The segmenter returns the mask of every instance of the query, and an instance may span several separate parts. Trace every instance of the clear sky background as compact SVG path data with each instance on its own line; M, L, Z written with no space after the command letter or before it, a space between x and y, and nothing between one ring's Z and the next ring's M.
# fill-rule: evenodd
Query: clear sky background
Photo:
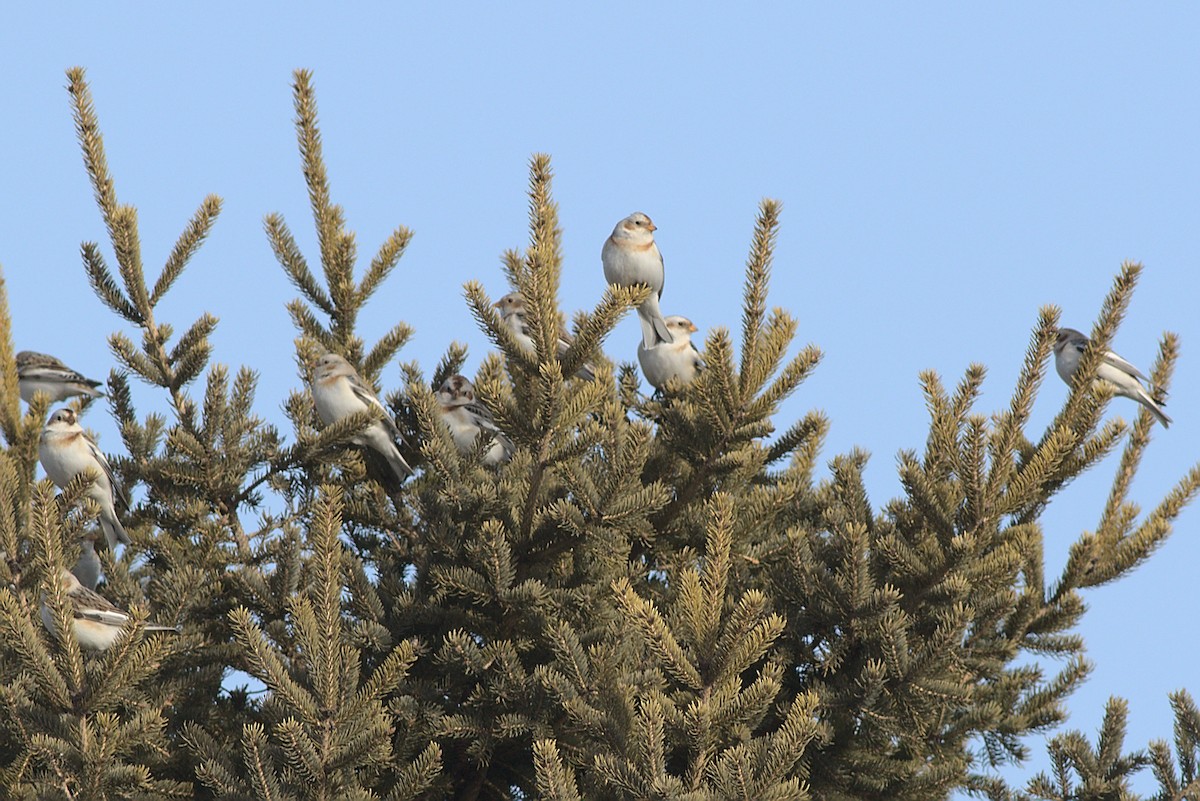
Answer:
M744 263L760 198L780 198L785 207L770 300L799 317L799 341L819 344L826 359L785 407L779 427L818 407L833 419L824 458L861 446L873 454L866 478L876 508L899 493L895 454L924 445L928 421L917 373L931 367L952 387L973 360L989 367L980 413L1006 405L1041 304L1059 304L1065 324L1088 330L1122 260L1141 260L1147 267L1115 350L1148 369L1163 330L1180 333L1183 351L1171 390L1172 429L1157 429L1132 495L1150 509L1200 455L1199 227L1200 7L1188 4L1043 3L971 4L667 4L341 4L220 3L128 5L122 12L76 3L6 7L0 31L0 266L7 282L17 347L46 351L101 379L114 364L105 336L128 327L94 298L81 267L80 242L98 239L112 259L75 139L63 72L75 64L87 68L120 201L137 205L145 259L152 282L183 226L207 192L224 197L224 210L209 240L159 311L181 331L206 309L220 316L215 358L261 371L257 412L288 430L280 404L299 385L285 301L297 296L274 259L261 228L264 214L282 212L314 266L319 262L295 142L290 84L294 67L313 69L334 200L344 205L364 267L387 234L400 223L416 232L405 258L360 321L369 342L401 318L417 330L400 357L431 368L453 338L469 344L471 373L489 347L462 301L461 284L479 278L495 298L507 291L499 254L527 242L525 192L530 153L552 154L566 255L561 300L566 312L595 305L605 287L598 253L616 221L636 209L652 215L666 264L665 313L686 313L702 330L739 325ZM1110 693L1131 699L1129 747L1172 736L1167 693L1183 686L1200 696L1194 571L1200 560L1200 507L1185 511L1170 542L1129 578L1086 594L1090 609L1082 628L1096 672L1072 701L1071 725L1093 736ZM1115 456L1064 491L1044 517L1049 576L1061 567L1071 540L1098 522ZM1035 439L1068 394L1052 370L1037 403L1031 434ZM605 344L609 357L633 363L639 327L631 314ZM108 450L121 447L106 408L87 418ZM143 387L134 395L141 413L167 410L163 398ZM1118 398L1109 412L1132 420L1137 407ZM394 366L383 377L388 390L403 383Z

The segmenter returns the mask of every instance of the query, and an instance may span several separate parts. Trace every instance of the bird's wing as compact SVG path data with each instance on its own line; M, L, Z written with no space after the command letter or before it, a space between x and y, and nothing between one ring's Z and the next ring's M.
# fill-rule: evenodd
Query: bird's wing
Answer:
M349 375L347 379L356 397L369 406L373 405L383 412L382 421L387 431L392 438L398 440L403 440L403 436L389 411L381 402L370 387L366 386L357 375Z
M689 341L692 352L692 357L695 365L698 370L705 369L706 365L700 352L694 343Z
M485 405L478 401L473 401L461 406L475 421L482 430L492 433L499 433L499 430L495 423L493 415Z
M52 369L60 371L72 372L62 361L51 355L30 351L23 351L17 355L18 366L21 374L30 369Z
M1143 381L1151 383L1149 378L1142 373L1133 365L1118 355L1111 351L1106 351L1104 355L1104 362L1111 366Z
M665 263L663 259L661 251L656 248L659 256L660 264L660 273L662 277L660 281L660 287L658 293L658 299L661 300L662 294L665 287Z
M500 443L505 459L510 459L513 455L515 451L515 444L505 435L497 430L494 434L494 440Z
M73 616L80 619L84 619L108 625L123 626L129 618L127 614L97 593L79 584L67 594L73 605Z
M83 438L91 454L102 470L109 483L114 501L119 504L123 510L129 510L129 503L105 456L92 439L85 433Z
M18 369L18 377L24 379L40 379L68 383L76 383L94 387L99 386L102 382L87 377L64 366L34 365Z
M27 364L20 367L18 371L19 377L26 378L48 378L61 379L82 378L79 374L60 365L32 364Z

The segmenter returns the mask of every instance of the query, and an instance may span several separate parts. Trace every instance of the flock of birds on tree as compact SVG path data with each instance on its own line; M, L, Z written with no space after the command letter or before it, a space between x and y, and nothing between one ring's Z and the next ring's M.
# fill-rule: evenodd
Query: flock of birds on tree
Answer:
M61 489L84 473L93 479L85 494L99 506L99 532L81 541L81 559L72 571L62 570L59 583L70 605L74 635L82 647L106 651L126 629L130 616L94 591L102 574L94 543L101 533L109 550L130 542L116 508L129 506L103 453L79 424L75 410L62 408L52 413L41 434L39 456L47 476ZM638 211L620 221L602 246L604 276L610 284L626 287L648 285L652 291L638 309L643 336L636 353L647 380L658 390L681 387L691 382L705 364L690 337L698 328L684 316L663 316L659 306L664 284L664 264L653 235L656 227L648 216ZM331 352L319 357L309 383L318 416L326 426L363 411L374 411L376 420L353 436L351 442L382 457L397 484L414 473L399 451L405 437L374 392L345 357ZM458 449L466 454L481 451L484 464L493 467L511 458L514 444L498 427L486 405L476 399L472 383L461 374L447 378L435 393L442 419ZM16 355L20 397L28 403L39 393L55 403L77 396L100 397L99 383L71 369L55 357L24 350ZM1114 394L1130 398L1145 406L1166 428L1171 421L1146 385L1162 394L1136 366L1107 350L1094 380L1112 385ZM1061 327L1054 346L1057 372L1069 385L1089 340L1080 331ZM522 348L533 354L536 347L527 325L525 299L516 291L501 298L494 306ZM56 631L51 610L43 598L41 616L48 630ZM572 336L564 330L559 331L558 350L560 354L570 346ZM575 377L593 381L596 368L585 363ZM173 627L147 625L146 630L179 631Z

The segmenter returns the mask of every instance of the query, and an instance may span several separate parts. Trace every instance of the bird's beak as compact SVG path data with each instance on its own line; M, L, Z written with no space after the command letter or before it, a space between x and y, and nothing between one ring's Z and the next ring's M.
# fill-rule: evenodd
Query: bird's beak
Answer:
M690 333L694 333L698 331L698 327L693 324L689 324L689 331Z
M493 308L500 308L502 304L503 301L498 301L493 304L492 305Z
M648 230L652 232L657 230L657 226L655 225L651 222L652 223L648 223Z

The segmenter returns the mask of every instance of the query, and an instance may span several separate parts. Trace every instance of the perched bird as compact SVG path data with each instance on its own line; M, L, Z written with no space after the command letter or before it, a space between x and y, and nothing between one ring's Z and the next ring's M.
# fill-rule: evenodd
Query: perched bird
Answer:
M672 315L665 318L666 325L674 337L674 343L660 343L648 349L644 343L639 343L637 351L639 361L646 379L657 389L663 389L671 379L676 379L683 385L690 383L705 365L699 351L691 340L691 334L699 330L687 317Z
M476 399L472 383L462 375L453 375L444 381L436 394L442 419L449 430L456 445L461 452L467 453L475 451L480 437L492 441L482 460L485 465L493 466L510 459L514 449L513 443L496 425L492 415L488 408Z
M397 442L406 442L391 415L385 408L368 385L364 383L355 369L346 359L336 353L327 353L319 359L311 383L312 393L319 417L326 426L357 412L366 411L375 406L383 416L351 439L352 443L366 448L382 457L386 462L397 482L402 482L414 472L398 450Z
M492 305L500 312L502 320L511 331L522 348L531 354L536 354L536 346L530 334L530 329L526 317L526 303L520 292L511 292ZM574 341L572 335L561 325L558 332L557 353L561 356ZM586 362L576 372L576 377L591 381L595 376L595 366Z
M104 651L111 647L122 633L130 615L84 585L70 572L64 569L59 574L60 587L65 591L72 615L72 630L80 646L93 650ZM51 632L56 632L52 612L44 595L40 611L43 624ZM147 624L143 627L147 631L166 631L178 633L178 627Z
M102 566L95 549L95 538L96 534L94 530L80 540L81 552L79 559L71 571L84 587L91 590L95 590L102 574Z
M74 478L88 470L95 474L95 479L85 495L96 502L100 508L99 523L110 549L115 549L118 542L128 545L131 541L118 516L116 507L119 503L123 510L128 508L128 503L115 479L108 462L104 455L79 424L75 412L69 408L61 408L52 414L40 437L39 458L48 477L60 488L65 488Z
M1102 380L1114 386L1115 394L1137 401L1148 409L1164 427L1168 427L1173 420L1160 408L1163 404L1152 397L1143 385L1143 381L1152 386L1150 379L1130 363L1112 351L1106 351L1096 374L1097 380ZM1054 348L1056 369L1061 378L1070 385L1071 380L1078 368L1081 357L1089 341L1081 332L1068 328L1059 328Z
M653 291L638 309L639 316L649 325L644 327L643 345L648 349L661 342L672 343L673 338L659 307L664 284L664 261L652 235L656 227L648 216L640 212L635 212L618 223L602 247L602 260L605 277L608 283L623 286L647 284Z
M32 351L20 351L15 358L18 373L20 398L30 403L35 393L40 391L47 395L52 403L60 402L74 396L102 397L103 393L96 389L102 382L90 379L75 371L53 356Z

